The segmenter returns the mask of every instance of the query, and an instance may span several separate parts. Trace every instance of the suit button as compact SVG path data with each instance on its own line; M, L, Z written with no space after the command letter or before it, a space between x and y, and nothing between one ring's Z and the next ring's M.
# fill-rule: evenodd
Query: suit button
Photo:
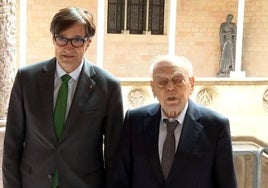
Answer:
M52 179L52 175L50 174L48 174L48 179Z

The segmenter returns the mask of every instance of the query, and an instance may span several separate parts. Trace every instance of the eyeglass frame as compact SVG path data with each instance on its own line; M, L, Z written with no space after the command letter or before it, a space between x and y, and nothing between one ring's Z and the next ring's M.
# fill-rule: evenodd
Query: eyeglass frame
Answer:
M54 34L53 38L55 42L58 46L64 47L65 46L70 42L71 44L74 48L78 48L82 47L87 40L89 38L85 37L84 38L82 37L77 37L69 38L59 35ZM62 45L58 44L57 42L57 38L59 38L59 37L65 40L66 40L66 44ZM73 43L74 40L81 40L82 44L79 46L75 46Z
M175 75L171 78L163 77L159 77L155 79L153 79L153 81L157 86L157 87L161 89L162 88L166 88L171 82L173 86L175 86L179 87L185 85L186 81L187 78L183 77L180 75ZM190 80L194 77L189 77L189 81ZM161 83L161 82L165 82L166 83Z

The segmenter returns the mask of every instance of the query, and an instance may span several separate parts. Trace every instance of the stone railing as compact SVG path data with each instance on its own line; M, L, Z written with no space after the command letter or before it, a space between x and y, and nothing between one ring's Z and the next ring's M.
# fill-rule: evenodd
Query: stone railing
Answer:
M255 138L251 137L233 137L233 148L234 160L237 178L239 188L267 188L268 184L268 148L266 144L259 140Z

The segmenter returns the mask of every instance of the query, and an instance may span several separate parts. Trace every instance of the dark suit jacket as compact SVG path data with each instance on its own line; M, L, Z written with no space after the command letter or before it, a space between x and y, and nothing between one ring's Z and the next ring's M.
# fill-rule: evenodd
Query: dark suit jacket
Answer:
M50 188L52 175L56 168L58 171L61 188L100 188L104 187L106 176L114 158L115 151L119 140L123 123L123 114L121 88L118 80L110 74L85 60L79 79L62 135L58 142L54 131L53 114L53 101L55 66L56 60L54 59L26 67L18 70L12 91L9 106L4 144L3 167L3 182L5 188ZM103 141L105 148L105 153L103 153Z
M172 168L166 182L164 179L161 168L158 150L158 145L159 125L161 114L161 108L159 104L153 104L133 110L127 111L124 124L124 129L116 163L113 172L113 177L111 187L116 188L208 188L236 188L236 180L234 168L230 135L229 120L208 109L195 104L189 99L189 105L187 110L181 135Z

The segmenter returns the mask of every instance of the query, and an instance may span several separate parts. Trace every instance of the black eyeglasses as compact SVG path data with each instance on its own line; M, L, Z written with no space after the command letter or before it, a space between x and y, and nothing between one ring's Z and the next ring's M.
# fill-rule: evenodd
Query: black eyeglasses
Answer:
M54 35L54 38L55 42L58 46L62 46L62 47L67 45L70 40L71 45L76 48L82 47L84 43L87 39L85 36L85 38L79 37L71 38L67 38L62 36Z

